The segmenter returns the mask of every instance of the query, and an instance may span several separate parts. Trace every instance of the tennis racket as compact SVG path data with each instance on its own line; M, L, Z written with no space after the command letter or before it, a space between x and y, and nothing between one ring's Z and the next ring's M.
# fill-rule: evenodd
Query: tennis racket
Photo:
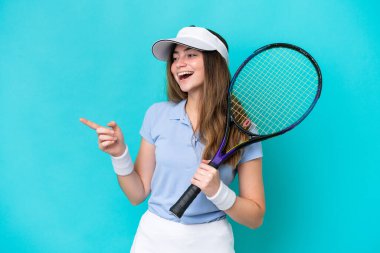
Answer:
M282 43L275 43L263 47L257 50L245 60L237 70L230 83L228 93L228 106L225 133L221 145L209 164L216 169L233 154L238 150L250 144L268 139L285 133L301 123L309 114L314 107L321 93L322 85L322 75L318 65L311 55L304 50L294 45ZM191 185L170 209L173 214L180 218L191 203L201 191L197 186ZM228 150L225 150L228 142L228 138L231 127L236 127L249 138Z

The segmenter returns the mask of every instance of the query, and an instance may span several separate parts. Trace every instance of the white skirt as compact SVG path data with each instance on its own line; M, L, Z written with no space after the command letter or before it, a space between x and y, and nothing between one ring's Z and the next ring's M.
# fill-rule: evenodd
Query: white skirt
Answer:
M225 253L234 253L234 241L232 228L229 222L225 219L220 220L208 223L187 225L167 220L156 215L149 211L147 211L142 217L139 224L130 253L208 253L212 252Z

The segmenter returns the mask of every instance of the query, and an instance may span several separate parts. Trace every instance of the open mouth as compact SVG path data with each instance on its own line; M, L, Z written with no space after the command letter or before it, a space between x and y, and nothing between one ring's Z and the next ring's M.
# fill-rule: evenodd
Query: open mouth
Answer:
M186 79L191 76L194 72L188 71L184 72L181 72L177 74L177 75L179 79L179 80L183 80Z

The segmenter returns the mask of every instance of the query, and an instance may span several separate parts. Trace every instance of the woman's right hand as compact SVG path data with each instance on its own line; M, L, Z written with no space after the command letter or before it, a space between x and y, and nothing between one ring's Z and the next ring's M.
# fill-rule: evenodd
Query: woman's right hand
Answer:
M79 118L82 123L95 130L98 136L98 143L99 149L115 157L121 156L124 152L126 148L123 135L121 130L119 126L113 120L106 125L112 128L103 127L97 124L84 118Z

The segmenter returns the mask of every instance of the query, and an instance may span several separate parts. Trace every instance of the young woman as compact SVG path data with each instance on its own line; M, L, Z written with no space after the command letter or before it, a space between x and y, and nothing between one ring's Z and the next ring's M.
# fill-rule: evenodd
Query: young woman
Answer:
M235 221L250 228L257 228L262 224L265 211L264 189L262 178L262 152L260 143L253 144L232 157L217 170L207 164L215 153L223 137L227 104L226 97L230 76L228 68L228 47L226 41L217 33L201 27L185 27L179 31L176 38L157 41L152 48L154 56L160 60L167 61L168 101L154 104L147 110L140 133L142 137L141 144L135 163L133 164L119 126L113 121L104 127L82 118L83 123L97 131L99 148L110 155L121 188L132 204L136 205L142 202L150 195L147 212L142 217L130 252L198 252L234 252L234 242L231 226L226 218L226 214ZM185 212L181 219L171 214L169 210L191 183L199 187L202 191ZM237 173L239 178L239 197L228 187ZM235 143L243 137L236 131L232 131L231 138Z

